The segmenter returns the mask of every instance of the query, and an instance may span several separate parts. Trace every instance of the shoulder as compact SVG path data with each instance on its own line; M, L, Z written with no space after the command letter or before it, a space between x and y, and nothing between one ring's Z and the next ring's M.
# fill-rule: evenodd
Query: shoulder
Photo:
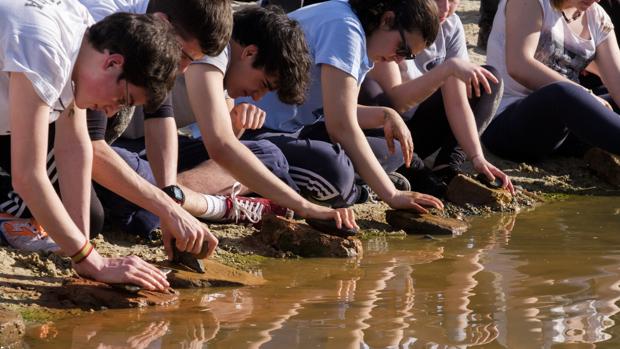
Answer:
M596 28L597 26L598 31L605 35L609 34L610 32L614 30L614 26L612 21L609 15L598 3L594 3L587 11L591 12L595 22Z

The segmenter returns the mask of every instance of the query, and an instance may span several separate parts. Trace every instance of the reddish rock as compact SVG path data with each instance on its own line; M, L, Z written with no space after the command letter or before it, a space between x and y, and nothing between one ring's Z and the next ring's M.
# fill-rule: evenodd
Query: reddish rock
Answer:
M615 186L620 186L620 156L615 155L598 148L592 148L585 154L584 158L594 172L605 181Z
M457 175L449 184L446 195L448 200L458 205L472 204L473 205L485 205L497 208L503 207L512 202L512 196L506 189L493 189L484 185L472 178L462 175Z
M429 214L421 214L416 212L404 210L388 210L386 213L386 222L396 229L403 229L407 234L452 235L459 235L463 233L468 229L469 225L465 222L455 219L442 217Z
M55 288L50 291L47 297L55 298L60 303L68 307L74 307L84 309L119 308L127 308L169 304L178 300L178 292L170 288L162 292L155 291L141 290L134 292L126 290L121 287L111 285L83 278L73 277L65 280L62 287ZM128 289L136 288L134 286L129 286Z
M179 288L198 288L228 286L255 286L264 284L267 281L261 277L236 269L230 267L209 259L203 259L202 262L206 273L198 273L184 266L173 264L167 261L158 263L157 264L162 267L173 270L167 276L168 280L172 287Z
M263 223L260 232L256 233L256 237L264 243L271 246L280 251L289 252L302 257L353 257L362 255L362 245L360 240L354 237L344 238L322 233L305 224L289 219L277 216L271 216L263 219Z
M7 310L0 310L0 348L10 348L21 340L25 333L25 325L21 315Z

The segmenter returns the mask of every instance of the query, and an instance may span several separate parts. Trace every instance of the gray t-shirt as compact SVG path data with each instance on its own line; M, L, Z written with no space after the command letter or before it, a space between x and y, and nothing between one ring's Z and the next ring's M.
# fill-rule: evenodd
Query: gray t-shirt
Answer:
M450 58L459 58L469 60L465 35L463 24L460 19L456 14L452 14L443 22L436 38L434 42L414 59L403 61L400 65L403 82L415 79L421 76ZM414 114L419 106L415 106L404 114L409 117Z

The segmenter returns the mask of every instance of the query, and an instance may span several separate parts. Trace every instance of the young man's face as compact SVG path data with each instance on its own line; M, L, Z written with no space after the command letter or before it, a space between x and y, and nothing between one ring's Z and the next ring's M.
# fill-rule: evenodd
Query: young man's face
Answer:
M124 79L118 79L122 71L124 59L120 54L108 54L106 51L101 60L92 61L87 69L87 73L80 74L74 82L75 84L74 93L76 105L80 108L97 110L105 112L107 116L112 116L122 108L133 105L144 105L147 101L146 91L143 88L129 83Z
M254 45L250 45L243 49L240 58L230 65L228 70L224 79L224 84L230 98L247 97L251 97L254 101L258 101L267 93L276 89L277 79L273 76L269 76L263 69L259 69L252 66L257 51Z

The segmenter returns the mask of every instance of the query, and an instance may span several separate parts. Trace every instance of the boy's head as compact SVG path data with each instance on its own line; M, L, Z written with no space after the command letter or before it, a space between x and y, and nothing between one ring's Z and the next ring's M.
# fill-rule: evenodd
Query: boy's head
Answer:
M114 113L124 106L144 104L147 110L159 106L173 85L180 58L179 44L170 25L150 15L139 15L124 13L118 13L109 16L89 28L86 34L87 42L92 49L87 49L83 44L80 54L79 69L74 70L75 102L79 107L103 110L109 115Z
M240 10L234 14L234 23L232 37L233 44L240 48L239 54L231 55L231 62L225 77L225 85L230 96L234 98L246 96L250 96L255 100L259 99L271 90L276 90L281 101L288 104L300 104L304 102L307 88L309 84L309 72L311 64L311 59L303 32L297 22L287 17L285 13L278 7L270 7L264 8L253 6Z
M185 70L191 61L199 59L205 55L216 56L224 49L230 40L233 20L231 2L230 0L150 0L146 13L156 14L160 13L172 24L179 38L179 42L182 46L181 70Z

